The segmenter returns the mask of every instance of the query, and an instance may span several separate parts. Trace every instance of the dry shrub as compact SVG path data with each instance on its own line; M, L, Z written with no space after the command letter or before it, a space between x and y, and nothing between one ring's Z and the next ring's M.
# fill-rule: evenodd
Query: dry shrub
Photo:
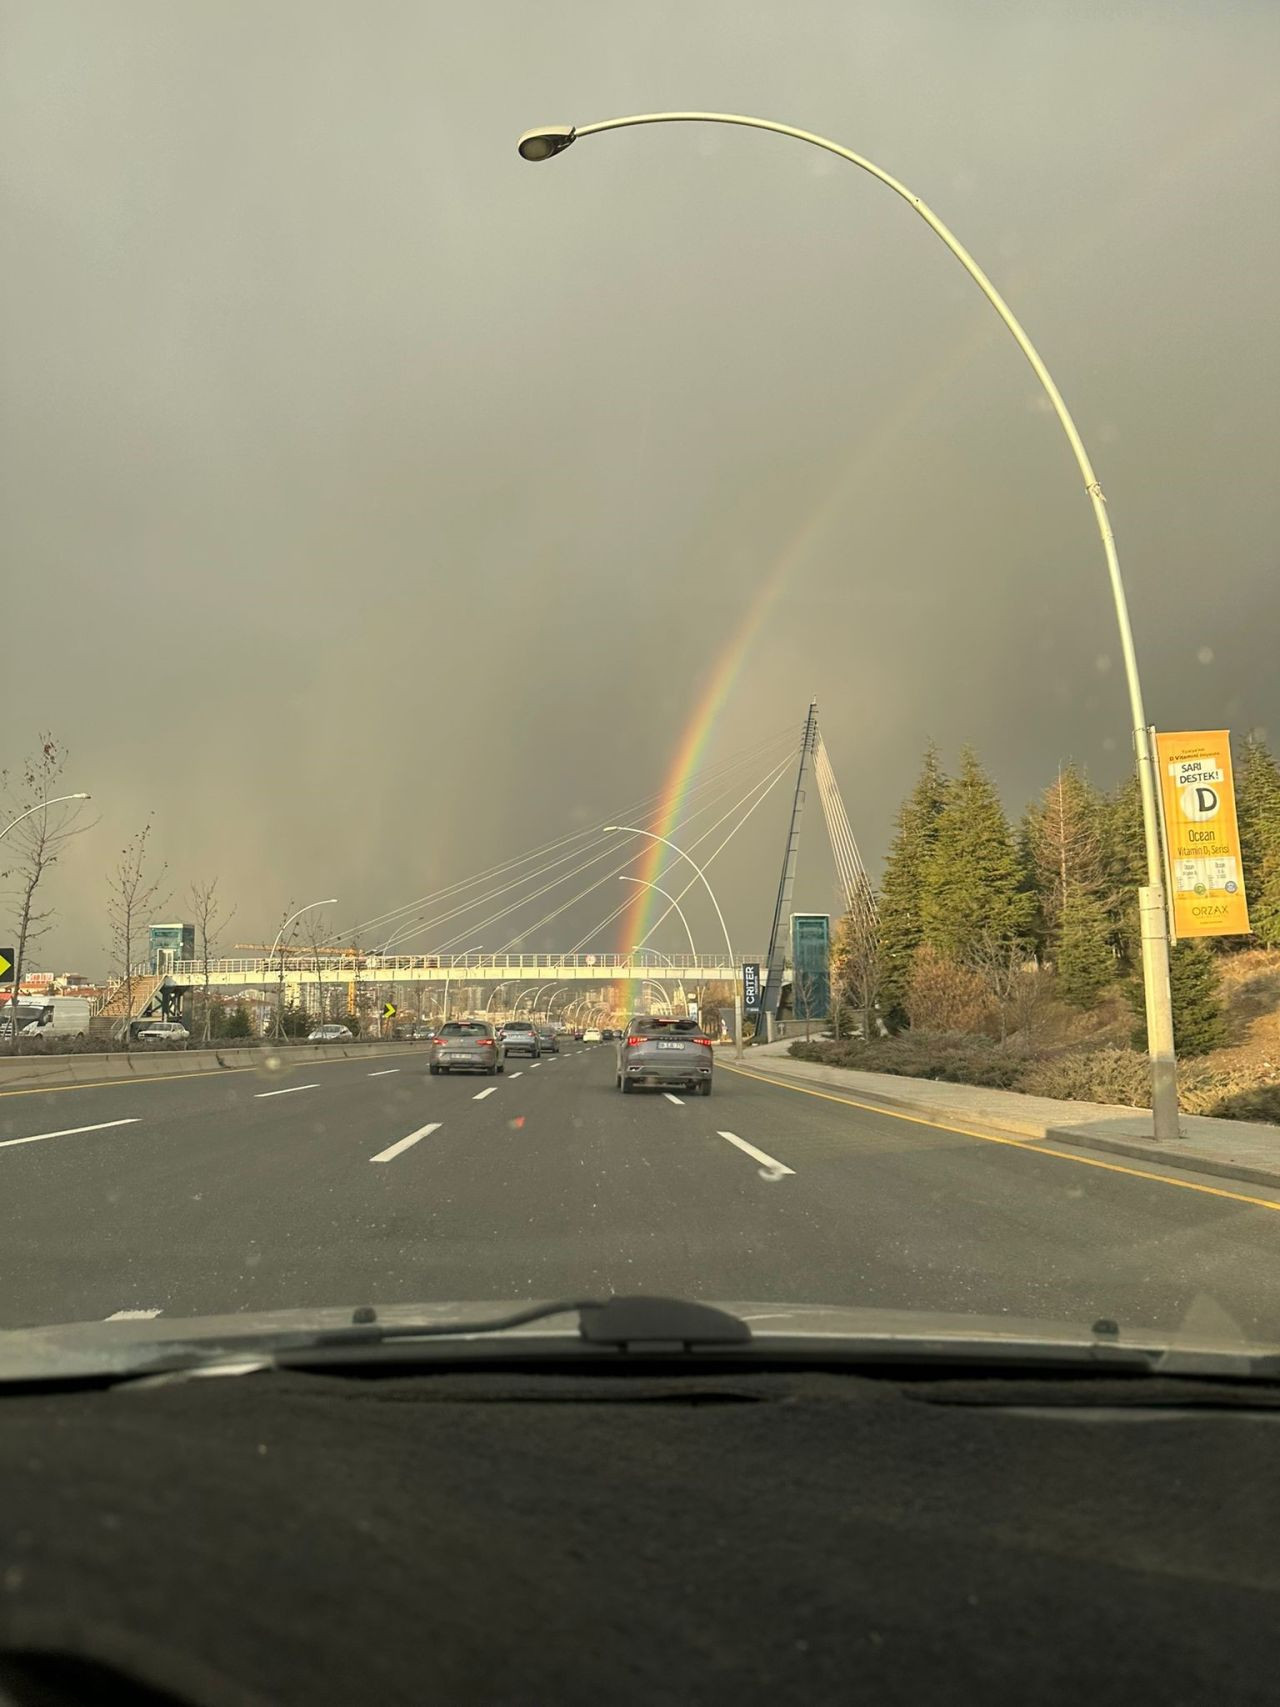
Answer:
M882 1039L793 1043L789 1052L795 1058L864 1071L1006 1089L1015 1088L1030 1059L1016 1044L999 1046L986 1037L965 1033L937 1033L913 1031Z
M914 954L904 1005L912 1030L934 1033L961 1033L971 1035L989 1031L995 1022L995 1008L986 985L980 974L955 962L928 945L922 945Z

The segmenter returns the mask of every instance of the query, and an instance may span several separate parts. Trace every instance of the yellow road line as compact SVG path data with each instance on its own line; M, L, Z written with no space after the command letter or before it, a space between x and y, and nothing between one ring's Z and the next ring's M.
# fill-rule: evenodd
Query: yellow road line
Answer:
M753 1069L737 1068L722 1064L722 1069L784 1089L836 1102L887 1117L970 1138L975 1140L1019 1149L1030 1153L1238 1202L1280 1213L1280 1203L1237 1192L1182 1180L1121 1164L1049 1148L1042 1141L995 1135L975 1131L910 1113L893 1110L845 1096L774 1078ZM1174 1163L1170 1165L1182 1165L1194 1172L1194 1163Z
M102 1081L89 1081L82 1083L68 1083L0 1091L0 1099L38 1094L64 1093L92 1088L106 1088L124 1086L136 1088L150 1084L192 1079L205 1076L218 1076L259 1071L258 1063L243 1066L200 1069L184 1073L164 1074L145 1074L135 1078L125 1077ZM309 1069L326 1065L349 1064L354 1058L345 1058L341 1061L332 1058L308 1061ZM414 1051L388 1052L383 1058L394 1058Z

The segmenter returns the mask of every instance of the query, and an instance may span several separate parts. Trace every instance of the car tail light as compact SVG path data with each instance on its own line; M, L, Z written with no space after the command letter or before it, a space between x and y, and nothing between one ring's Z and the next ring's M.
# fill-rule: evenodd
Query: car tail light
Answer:
M626 1038L627 1047L636 1047L641 1045L644 1041L643 1037L638 1035L631 1035Z
M493 1039L489 1038L482 1038L477 1040L480 1047L495 1047L495 1043Z
M712 1041L709 1037L703 1036L696 1036L691 1041L696 1045L704 1046L709 1048L713 1046Z
M433 1046L443 1046L445 1039L441 1036L433 1036L430 1041Z

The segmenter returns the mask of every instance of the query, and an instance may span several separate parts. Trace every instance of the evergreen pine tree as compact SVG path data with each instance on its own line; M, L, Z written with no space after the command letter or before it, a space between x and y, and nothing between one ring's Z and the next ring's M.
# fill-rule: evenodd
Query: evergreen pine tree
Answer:
M904 1002L911 975L912 955L923 939L921 910L926 871L947 786L936 747L931 742L925 751L919 780L899 811L894 836L886 860L879 903L882 964L881 1001L887 1023L896 1028L906 1022Z
M1253 934L1264 947L1280 947L1280 770L1265 743L1252 734L1246 740L1237 778L1237 801L1245 891Z
M1082 885L1070 882L1062 899L1054 952L1058 993L1064 1001L1081 1009L1092 1008L1098 996L1114 977L1115 957L1110 938L1110 922L1102 901Z
M1175 1052L1180 1056L1193 1056L1205 1054L1225 1043L1227 1032L1217 957L1205 940L1183 940L1171 950L1170 971ZM1145 1050L1147 1043L1142 984L1135 981L1129 997L1140 1020L1134 1036L1134 1046Z
M1124 967L1132 971L1140 965L1141 949L1138 889L1148 882L1140 787L1136 774L1130 774L1103 802L1102 854L1105 883L1104 901L1110 922L1111 942Z
M233 1038L243 1038L251 1036L253 1032L252 1019L245 1003L241 1001L236 1004L226 1022L224 1035Z
M964 963L989 942L1031 942L1035 901L1023 886L1023 871L1015 839L994 786L971 749L964 749L958 776L948 785L925 870L921 906L924 940L953 960Z

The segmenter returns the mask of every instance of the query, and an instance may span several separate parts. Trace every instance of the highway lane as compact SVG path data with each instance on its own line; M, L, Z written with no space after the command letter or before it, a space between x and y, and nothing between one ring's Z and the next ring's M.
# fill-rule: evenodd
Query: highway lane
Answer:
M613 1046L568 1046L563 1056L510 1063L506 1075L429 1077L421 1050L367 1061L297 1063L287 1074L241 1073L0 1097L0 1327L107 1317L127 1309L181 1315L273 1307L661 1290L710 1298L863 1303L1170 1325L1189 1319L1270 1338L1280 1335L1280 1194L1174 1172L1150 1181L1135 1167L1051 1155L928 1127L719 1069L712 1099L619 1094L613 1086Z

